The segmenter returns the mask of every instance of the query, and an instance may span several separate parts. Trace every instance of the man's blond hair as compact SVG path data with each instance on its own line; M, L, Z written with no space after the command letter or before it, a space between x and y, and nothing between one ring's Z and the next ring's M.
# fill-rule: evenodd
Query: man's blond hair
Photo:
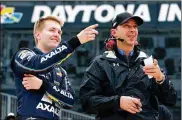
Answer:
M33 35L34 35L35 43L37 44L38 41L35 35L37 31L41 31L44 27L45 20L46 21L51 20L56 22L60 24L61 28L64 24L64 21L62 19L55 16L48 16L40 18L36 23L35 21Z

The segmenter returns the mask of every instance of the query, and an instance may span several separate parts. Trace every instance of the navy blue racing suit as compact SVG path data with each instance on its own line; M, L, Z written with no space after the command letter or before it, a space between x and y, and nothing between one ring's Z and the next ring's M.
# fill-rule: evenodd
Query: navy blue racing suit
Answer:
M74 92L70 85L70 83L67 78L67 74L66 72L60 65L66 58L70 56L75 49L80 45L80 43L77 37L74 37L67 42L61 44L57 47L48 53L45 54L35 47L33 50L27 49L28 48L20 49L13 57L11 63L11 68L14 74L17 95L18 101L18 108L17 115L22 116L21 118L22 120L31 117L39 118L43 118L51 120L55 120L59 119L59 117L58 113L61 107L66 108L72 108L72 107L74 103ZM23 81L24 74L32 74L44 81L43 82L40 89L38 90L26 90L22 84L22 79Z

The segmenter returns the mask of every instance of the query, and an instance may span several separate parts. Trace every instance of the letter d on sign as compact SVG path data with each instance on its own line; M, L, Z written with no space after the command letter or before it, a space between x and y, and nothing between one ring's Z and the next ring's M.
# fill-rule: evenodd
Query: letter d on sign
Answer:
M42 5L36 5L34 8L31 21L33 23L37 21L38 19L42 17L51 15L51 10L48 6ZM39 16L41 15L41 12L43 12L43 16Z

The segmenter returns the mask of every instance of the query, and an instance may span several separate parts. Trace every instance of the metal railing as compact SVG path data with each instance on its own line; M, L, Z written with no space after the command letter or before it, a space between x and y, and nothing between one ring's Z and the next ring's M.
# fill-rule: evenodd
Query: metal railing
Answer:
M1 93L0 91L0 113L1 111L0 116L0 120L4 120L5 116L9 113L11 112L16 114L17 110L17 98L16 96L4 93ZM95 117L93 116L91 116L84 114L72 111L71 110L61 109L59 113L60 119L61 120L95 120Z
M16 113L17 109L17 100L16 96L4 93L0 93L0 102L1 100L0 106L1 104L0 109L0 113L1 111L0 115L1 115L0 119L3 120L8 113L13 112L11 113Z
M84 114L73 111L68 110L64 109L61 109L59 115L60 116L60 120L95 120L95 117L93 116L91 116Z

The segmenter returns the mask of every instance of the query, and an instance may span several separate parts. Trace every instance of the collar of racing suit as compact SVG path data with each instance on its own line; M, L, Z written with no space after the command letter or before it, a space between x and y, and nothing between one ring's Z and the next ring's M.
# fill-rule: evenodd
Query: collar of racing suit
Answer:
M39 48L35 47L34 47L33 51L41 55L44 54Z

